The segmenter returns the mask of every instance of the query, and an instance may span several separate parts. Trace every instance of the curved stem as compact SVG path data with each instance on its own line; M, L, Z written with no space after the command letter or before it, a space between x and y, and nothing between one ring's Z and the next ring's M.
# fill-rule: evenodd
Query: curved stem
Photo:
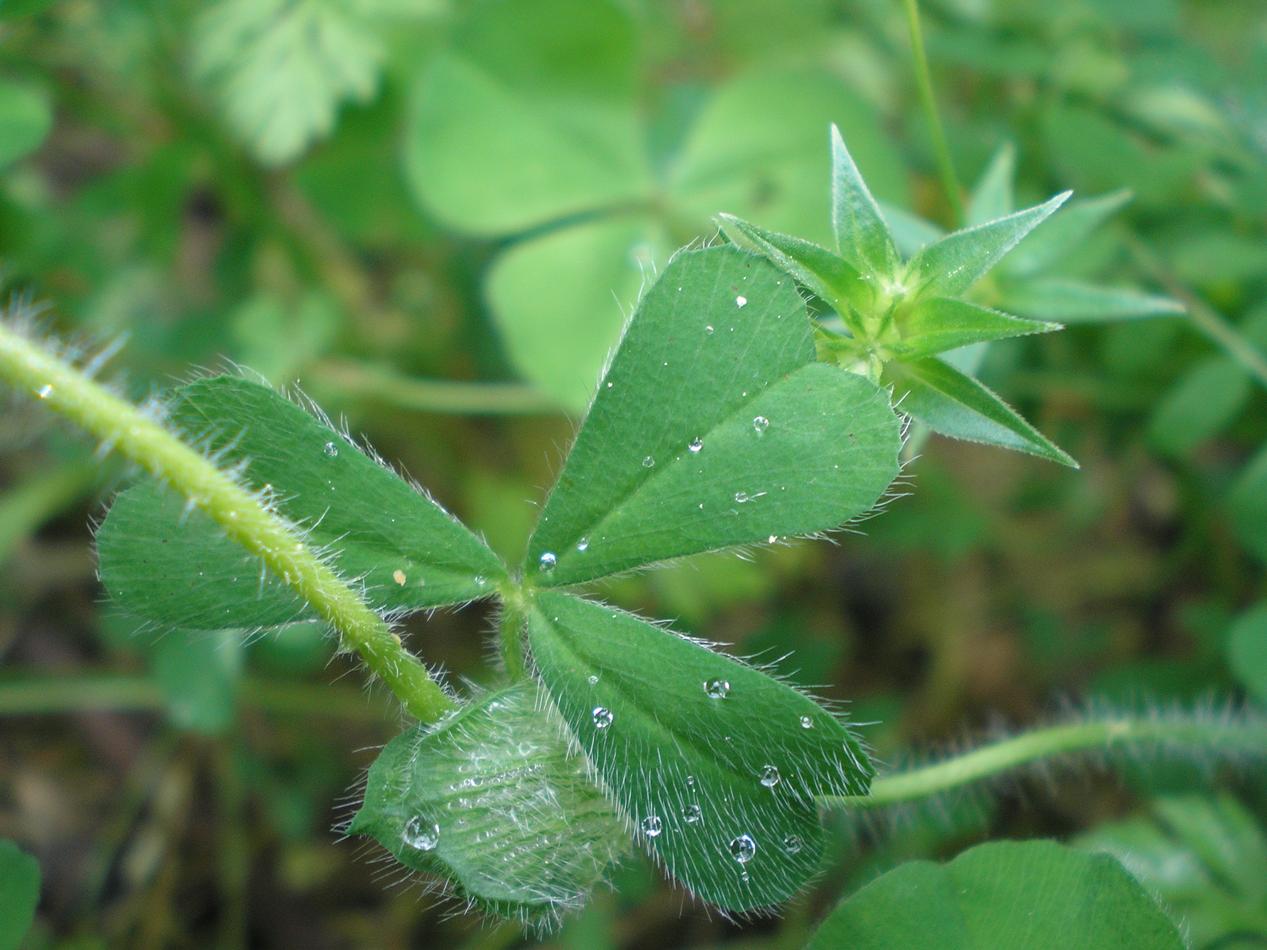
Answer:
M0 324L0 379L40 399L44 404L174 489L217 523L227 536L261 559L276 576L285 579L340 635L344 647L356 651L372 672L385 682L410 714L425 722L434 721L454 704L417 658L410 654L378 614L305 546L296 527L263 506L255 495L142 411L12 329Z
M934 95L930 70L926 54L919 17L918 0L903 0L913 57L916 82L919 96L929 129L940 174L949 204L955 219L955 226L961 225L964 219L964 211L959 183L953 164Z
M521 414L555 414L561 411L557 405L531 386L514 383L482 383L419 379L406 376L385 367L340 359L325 359L306 368L305 375L309 383L320 386L330 382L342 397L361 396L419 412L476 415Z
M924 799L982 781L1031 763L1071 753L1112 750L1124 746L1152 743L1164 746L1204 751L1211 757L1233 754L1262 754L1267 751L1267 722L1252 720L1221 722L1190 718L1119 717L1037 729L928 766L876 778L867 796L830 796L823 799L824 804L860 808L878 808Z

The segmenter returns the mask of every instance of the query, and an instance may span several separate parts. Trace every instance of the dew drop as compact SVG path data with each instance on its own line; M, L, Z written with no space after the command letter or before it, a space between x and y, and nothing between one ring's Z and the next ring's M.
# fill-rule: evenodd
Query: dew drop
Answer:
M338 456L339 452L337 445L333 442L326 442L323 448L323 452L325 456L333 458Z
M696 454L702 451L703 443L702 438L696 437L689 443L688 448L691 453Z
M656 462L653 456L649 455L643 458L642 464L644 468L651 468L655 466Z
M785 836L782 843L784 851L789 854L795 854L801 851L803 846L802 838L794 834L790 834Z
M440 833L439 825L425 821L422 817L416 815L409 819L402 833L402 840L408 846L420 851L431 851L436 847Z
M747 297L740 295L735 297L735 302L737 307L742 308L746 306L748 302Z
M398 569L393 572L392 577L395 583L400 586L404 586L407 580L407 576L403 570Z
M607 383L606 381L606 388L608 389L612 389L614 385L613 382L608 381Z
M715 328L711 325L705 325L705 332L710 335L715 332Z
M587 682L592 686L597 685L599 678L597 674L592 674L587 677Z
M814 725L813 720L810 716L806 715L800 716L800 724L803 729L812 729Z
M730 841L729 848L732 857L741 864L747 864L754 856L757 849L756 843L749 834L741 834Z
M581 553L583 553L589 548L589 539L583 537L576 543L576 550Z
M726 698L730 690L730 685L728 681L718 678L708 680L704 684L704 690L709 697L715 699L722 699Z
M47 399L53 394L54 388L52 384L45 384L36 391L37 396L41 399Z
M662 831L662 824L661 820L658 816L652 815L644 818L641 823L641 828L644 834L649 838L654 838L659 836Z
M695 777L692 775L688 775L686 778L686 783L689 788L694 788L696 783Z
M734 494L734 500L736 503L743 504L749 501L750 496L746 492L740 491Z
M768 788L773 788L780 782L781 778L779 771L774 765L766 765L762 770L760 777L760 781L762 785Z
M701 807L697 804L688 804L682 810L682 818L688 824L695 824L700 822L702 817Z
M759 415L753 418L753 426L756 432L763 433L769 428L770 422L768 418Z
M769 544L773 544L777 543L779 539L777 535L772 534L768 536L767 541Z
M557 563L557 558L555 554L551 552L543 552L539 558L539 567L542 573L548 573L553 571Z
M610 710L601 706L595 706L592 712L592 718L595 728L601 730L605 730L612 724L614 717Z
M476 575L473 579L475 586L482 589L482 588L486 587L488 582L486 576L482 575Z

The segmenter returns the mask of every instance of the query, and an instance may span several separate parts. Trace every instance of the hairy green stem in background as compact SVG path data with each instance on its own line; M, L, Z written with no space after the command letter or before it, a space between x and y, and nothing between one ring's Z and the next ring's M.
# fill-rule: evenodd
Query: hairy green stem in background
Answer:
M923 40L917 0L903 0L911 46L918 93L929 129L940 174L956 227L962 224L964 217L961 189L953 164L934 95L930 71Z
M7 326L0 324L0 379L42 400L48 407L90 433L102 443L166 483L214 520L230 538L258 557L297 592L340 634L343 646L357 652L371 671L385 682L410 714L425 722L433 722L454 704L420 661L407 651L379 615L304 545L299 529L263 506L257 497L149 416Z
M1007 771L1046 759L1075 753L1110 752L1120 747L1152 744L1163 747L1191 749L1212 759L1232 755L1261 756L1267 752L1267 721L1255 719L1218 722L1199 718L1154 718L1125 716L1067 724L1034 730L931 765L874 779L868 796L835 796L822 798L823 804L858 809L879 808L923 799L996 777Z
M307 384L316 389L329 385L339 398L363 397L414 411L466 415L530 414L558 414L559 406L530 386L514 383L482 383L417 379L400 374L387 367L340 359L324 359L305 368Z

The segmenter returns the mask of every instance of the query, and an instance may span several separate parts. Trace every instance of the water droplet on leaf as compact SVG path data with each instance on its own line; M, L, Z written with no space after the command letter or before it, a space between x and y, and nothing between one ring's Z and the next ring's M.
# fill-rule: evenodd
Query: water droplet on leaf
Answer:
M759 415L753 418L753 428L759 433L764 433L769 428L770 422L768 418Z
M601 730L605 730L612 724L614 717L610 710L601 706L595 706L592 712L592 717L595 728Z
M682 809L682 819L688 824L694 824L700 822L702 815L699 804L689 804Z
M730 841L729 848L732 857L741 864L746 864L754 857L757 847L752 837L747 834L741 834Z
M749 496L746 492L740 491L734 494L734 500L736 503L743 504L749 501Z
M813 728L813 720L809 715L800 716L800 724L803 729L809 729Z
M551 552L543 552L539 558L539 567L542 573L548 573L553 571L557 563L557 558L555 554Z
M742 308L746 306L748 302L747 297L740 295L735 297L735 302L737 307Z
M323 453L328 457L337 457L339 453L338 446L333 442L326 442L323 448Z
M643 819L641 823L641 828L643 832L647 837L652 838L658 837L662 831L662 824L661 819L657 816L652 815Z
M438 824L428 822L420 816L413 816L407 823L402 833L402 840L409 847L422 851L430 851L434 849L438 842L440 831Z
M783 848L786 853L791 854L797 854L803 847L802 839L798 836L794 834L789 834L783 838Z
M762 785L768 788L773 788L780 782L781 778L778 768L772 765L766 765L762 770L760 777L760 781Z
M696 437L689 443L688 448L691 453L698 454L701 450L702 452L703 444L702 438Z
M655 466L656 462L653 456L649 455L643 458L642 464L644 468L651 468Z
M715 699L722 699L726 698L730 690L730 685L728 681L718 678L708 680L704 684L704 690L709 697Z

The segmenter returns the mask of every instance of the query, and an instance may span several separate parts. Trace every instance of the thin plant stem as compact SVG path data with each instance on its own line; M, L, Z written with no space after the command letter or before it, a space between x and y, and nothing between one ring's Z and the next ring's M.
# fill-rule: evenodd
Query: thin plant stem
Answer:
M918 0L903 0L904 8L912 51L916 85L931 137L939 172L956 227L964 221L964 210L960 185L954 168L934 94L930 70L925 49L919 15Z
M363 397L413 411L463 415L499 415L554 414L560 411L559 406L532 387L515 383L480 383L422 379L406 376L386 367L342 359L326 359L306 367L305 377L311 385L325 387L328 383L340 398Z
M344 648L355 651L373 673L384 681L410 714L425 722L434 722L454 703L375 611L304 544L300 530L263 504L257 496L148 415L10 327L0 323L0 379L40 400L49 408L94 436L105 449L111 449L167 484L215 521L228 537L259 558L314 608L339 634Z
M1210 756L1262 753L1267 750L1267 722L1258 719L1223 721L1189 718L1122 716L1037 729L934 764L874 779L868 796L831 796L823 799L825 804L856 809L880 808L924 799L982 781L1035 762L1069 754L1110 751L1121 747L1156 745L1161 747L1190 749L1199 753L1207 751Z

